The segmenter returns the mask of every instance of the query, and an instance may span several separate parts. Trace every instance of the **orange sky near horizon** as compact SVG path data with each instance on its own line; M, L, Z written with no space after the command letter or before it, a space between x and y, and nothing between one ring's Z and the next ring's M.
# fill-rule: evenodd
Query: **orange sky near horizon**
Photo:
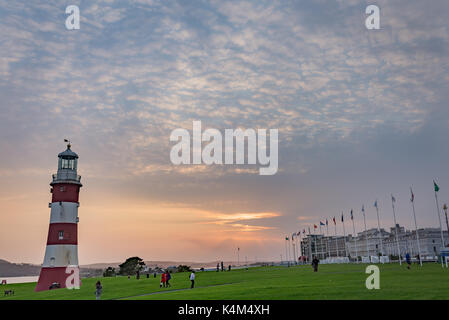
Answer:
M258 252L259 258L277 259L270 253L282 244L282 240L271 232L277 228L252 223L257 220L278 217L281 213L267 212L223 213L161 201L157 202L122 195L118 189L114 193L110 188L106 191L100 186L91 186L85 184L81 189L79 215L79 260L81 265L85 264L107 262L119 262L130 256L136 255L148 260L192 261L237 260L236 248L241 247L241 259L247 254L249 261L255 258L254 252ZM40 264L44 254L49 220L50 210L46 204L51 201L49 182L49 175L38 173L32 174L26 169L23 174L4 176L10 182L3 185L0 192L0 217L3 226L0 235L0 246L1 258L16 263L22 262Z

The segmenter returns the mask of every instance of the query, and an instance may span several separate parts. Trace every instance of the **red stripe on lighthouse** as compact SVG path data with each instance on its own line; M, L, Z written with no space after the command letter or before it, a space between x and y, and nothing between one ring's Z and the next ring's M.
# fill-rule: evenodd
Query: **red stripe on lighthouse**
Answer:
M77 243L77 223L53 223L50 224L48 236L47 241L47 245L67 244L71 244L76 245Z
M66 281L70 274L66 273L67 267L55 267L49 268L44 266L41 270L38 282L36 286L35 291L40 291L49 290L51 285L54 283L58 283L61 288L66 288ZM80 284L81 284L81 280L78 280Z
M79 194L80 186L76 184L64 183L58 183L53 185L52 198L52 202L78 202L79 200Z

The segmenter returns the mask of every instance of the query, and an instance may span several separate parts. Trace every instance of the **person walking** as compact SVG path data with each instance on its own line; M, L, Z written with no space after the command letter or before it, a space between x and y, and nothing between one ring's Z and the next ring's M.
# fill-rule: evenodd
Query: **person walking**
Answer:
M219 263L217 263L216 271L219 272Z
M319 261L316 256L314 256L312 261L312 265L314 272L317 272L318 271L318 267Z
M101 283L102 282L98 281L96 283L96 290L95 292L96 300L100 300L102 292L102 288Z
M221 270L223 273L224 269L224 265L222 260L221 265Z
M166 287L171 287L171 283L170 285L169 281L171 279L171 275L168 269L166 272Z
M411 263L411 258L409 253L407 251L405 258L406 258L406 262L408 266L406 267L409 269L410 269Z
M195 273L193 270L190 276L191 285L191 289L194 288L195 277Z
M163 272L161 276L161 280L160 287L163 288L161 287L166 287L166 274Z

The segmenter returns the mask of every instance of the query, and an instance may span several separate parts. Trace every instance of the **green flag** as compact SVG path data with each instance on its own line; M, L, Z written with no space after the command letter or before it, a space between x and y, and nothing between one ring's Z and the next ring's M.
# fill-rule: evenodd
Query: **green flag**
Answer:
M284 239L288 241L290 239L287 237Z
M435 182L436 181L432 181L434 182L434 187L435 192L438 192L439 191L439 187Z

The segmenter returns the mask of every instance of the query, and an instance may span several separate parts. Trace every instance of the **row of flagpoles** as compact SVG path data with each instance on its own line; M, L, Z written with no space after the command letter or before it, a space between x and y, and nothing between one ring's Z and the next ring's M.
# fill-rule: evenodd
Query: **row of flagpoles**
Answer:
M291 238L287 235L285 239L286 259L290 262L289 256L291 251L293 254L293 261L296 261L296 250L298 253L298 259L301 254L300 248L301 240L301 229L300 231L292 233ZM416 220L415 203L415 196L411 187L410 188L411 196L410 200L412 208L413 217L420 265L422 266L422 260L418 228ZM435 198L441 237L441 242L443 249L445 246L438 197L438 192L440 189L436 182L433 180ZM395 207L396 198L391 193L392 208L394 224L396 229L395 236L399 260L399 263L402 264L400 257L401 255L398 234ZM376 209L377 218L378 240L380 244L380 251L382 255L384 254L383 247L380 224L378 199L377 198L373 205ZM366 243L367 254L370 255L369 252L365 211L364 205L362 205L361 211L363 215ZM322 232L321 227L326 225L326 232L327 240L329 243L329 225L327 217L324 224L321 220L319 223L320 235ZM338 246L337 231L337 223L334 215L333 219L336 241L337 256L339 252ZM352 224L354 236L356 236L356 233L354 221L353 208L350 212L350 217ZM346 233L344 221L344 214L342 211L341 220L343 227L343 236L346 240ZM445 204L443 208L445 210L447 227L449 233L449 225L447 215L447 205ZM315 234L315 230L319 227L315 224L313 226L313 234ZM358 257L357 244L355 245L356 257ZM308 228L308 235L311 236L310 225ZM330 248L328 243L328 254L330 258ZM306 229L302 229L302 235L306 233ZM344 250L347 257L346 244ZM292 244L291 244L293 248L290 248L290 239ZM311 250L311 244L309 244L309 250ZM299 237L299 245L298 243L298 235Z

